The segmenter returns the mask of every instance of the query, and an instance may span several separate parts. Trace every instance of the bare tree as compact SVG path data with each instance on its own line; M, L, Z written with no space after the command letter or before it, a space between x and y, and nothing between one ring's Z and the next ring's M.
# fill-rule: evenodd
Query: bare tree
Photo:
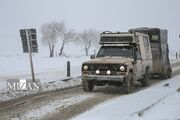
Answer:
M89 54L89 50L92 46L97 47L98 46L98 42L99 36L98 37L99 33L97 31L90 29L88 30L84 30L81 34L80 32L80 37L81 41L80 39L81 44L85 47L84 48L86 56L90 55Z
M43 24L41 27L42 39L42 43L49 46L50 56L51 57L55 56L54 55L54 51L55 45L59 39L60 43L61 41L61 46L59 50L59 55L63 55L63 51L66 44L70 42L73 42L79 40L79 42L83 45L87 56L89 55L89 50L91 47L92 46L96 48L98 47L99 32L95 31L97 30L88 29L90 30L85 30L81 33L78 36L76 33L73 29L69 30L66 29L65 21L59 22L52 21L54 22Z
M77 40L77 35L75 31L71 29L72 30L66 31L65 30L61 36L62 36L62 42L61 47L59 53L59 55L62 55L63 53L64 48L65 44L70 43L68 42L72 42L76 40Z
M64 21L60 22L57 22L53 21L53 22L42 25L41 30L41 32L43 35L42 39L44 44L47 45L49 45L50 53L51 58L54 54L54 48L57 41L58 39L61 43L61 46L59 51L59 55L62 55L63 53L63 52L65 45L66 44L75 40L77 40L77 36L75 31L71 29L72 30L68 30L67 31L66 26Z
M52 25L51 26L51 27L56 35L59 37L63 38L63 39L60 40L62 41L61 44L59 55L62 55L64 47L64 46L66 43L65 39L64 41L64 35L65 36L67 29L66 31L66 26L64 21L60 22L56 22L54 21Z
M48 46L49 47L50 57L53 57L54 55L54 51L55 45L57 42L57 37L58 37L56 33L52 28L52 27L54 23L55 22L50 22L52 23L46 23L41 26L40 30L42 34L42 39L41 40L43 45Z

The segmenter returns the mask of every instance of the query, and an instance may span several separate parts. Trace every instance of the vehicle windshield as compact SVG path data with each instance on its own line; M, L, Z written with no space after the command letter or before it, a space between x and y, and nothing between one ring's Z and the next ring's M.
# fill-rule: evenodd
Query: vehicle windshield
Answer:
M126 57L133 58L133 48L130 46L102 46L99 51L97 55L97 57L113 56L122 57Z

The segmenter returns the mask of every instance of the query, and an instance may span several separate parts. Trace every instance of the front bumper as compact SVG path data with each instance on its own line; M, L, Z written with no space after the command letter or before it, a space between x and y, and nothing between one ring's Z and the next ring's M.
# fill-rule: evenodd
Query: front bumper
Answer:
M92 81L113 81L120 82L124 82L124 81L126 77L127 76L118 75L120 76L114 76L110 75L112 76L108 75L103 75L105 76L101 75L83 75L82 78L83 80Z

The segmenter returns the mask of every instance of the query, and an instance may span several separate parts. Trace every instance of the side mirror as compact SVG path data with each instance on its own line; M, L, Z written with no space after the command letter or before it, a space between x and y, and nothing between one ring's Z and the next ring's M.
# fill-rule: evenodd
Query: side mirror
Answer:
M91 55L90 58L91 59L95 59L95 55Z

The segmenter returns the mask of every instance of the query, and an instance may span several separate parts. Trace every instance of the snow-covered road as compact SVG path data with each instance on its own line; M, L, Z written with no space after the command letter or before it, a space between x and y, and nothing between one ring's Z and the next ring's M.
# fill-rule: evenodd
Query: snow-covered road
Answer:
M161 81L159 80L152 80L149 87L143 88L139 88L135 89L135 93L128 95L124 94L122 88L109 86L99 87L95 87L94 92L84 92L80 86L47 92L40 94L22 97L18 99L0 102L0 119L2 116L2 120L11 119L36 119L36 118L45 120L54 119L69 119L76 115L93 108L90 112L87 112L74 119L94 119L117 119L121 118L122 119L128 119L132 120L136 119L140 119L144 120L148 114L151 109L155 108L156 105L162 106L160 103L163 101L168 103L169 99L171 99L176 92L176 88L179 88L179 81L180 75L178 76L180 72L179 67L173 67L173 78L170 80ZM176 106L175 113L179 113L179 106ZM177 98L173 98L174 102L178 104ZM171 114L177 118L176 114ZM178 93L176 96L178 96L179 92ZM173 107L167 107L172 108Z
M21 115L21 119L27 120L32 119L39 119L44 117L48 115L46 114L51 114L56 112L62 109L64 109L69 106L80 102L89 98L90 97L94 96L92 95L76 95L78 96L74 96L67 98L63 99L55 100L48 104L43 106L39 107L38 108L27 111L26 111Z
M163 81L147 89L128 95L124 95L114 99L112 99L95 107L94 108L75 118L72 120L176 120L180 119L180 92L177 92L177 89L180 88L180 75L179 75L167 80Z
M174 112L170 115L175 116L172 118L178 118L179 112L179 105L174 106L171 104L180 104L178 100L179 98L179 92L176 92L176 88L180 87L180 82L177 82L180 76L176 76L170 80L160 82L156 80L151 83L153 86L146 89L143 88L137 89L135 93L130 95L125 95L116 91L122 91L109 87L100 88L96 87L93 93L87 93L83 92L80 86L81 82L81 78L75 78L80 75L82 62L90 58L85 57L79 58L72 58L72 74L74 78L68 81L62 81L62 79L66 78L66 71L64 67L68 58L54 58L52 65L47 63L52 62L50 58L35 58L35 66L37 66L37 71L36 78L41 79L43 87L43 92L44 97L36 99L36 95L32 95L33 100L31 100L31 96L22 98L27 94L16 94L12 92L6 90L6 80L13 78L30 78L29 74L22 75L21 76L22 72L26 72L27 66L25 69L22 67L24 63L16 69L10 69L10 66L19 61L19 63L25 60L26 55L25 57L20 56L16 58L12 59L8 59L9 58L3 58L5 64L1 63L2 66L0 70L1 74L5 75L4 77L0 76L0 85L1 83L0 92L1 110L0 114L4 115L8 118L18 118L31 119L40 118L44 117L48 119L53 119L62 118L66 119L83 112L88 109L100 103L103 103L95 107L91 110L73 119L87 120L85 119L98 119L96 120L105 119L124 119L137 120L135 119L149 120L149 116L154 115L153 119L168 118L165 116L156 117L166 112L172 113L171 108L174 108ZM179 64L179 60L170 60L173 65L173 73L179 74L180 72ZM66 94L63 93L59 94L57 89L67 88L71 90L71 86L77 86L75 90L69 92L65 90L70 96L68 94L68 98L65 98ZM10 104L14 107L9 110L5 107L10 107ZM164 86L167 82L170 86ZM10 99L19 98L15 101ZM159 108L163 108L162 109L160 114ZM10 60L6 64L6 60ZM19 107L15 107L16 103ZM49 66L43 65L44 64L48 64ZM8 76L4 73L9 73ZM8 56L12 58L14 56ZM37 61L43 61L40 63ZM8 68L4 67L8 65ZM58 65L62 67L56 66ZM54 96L54 92L56 93ZM27 107L26 109L23 107ZM102 102L107 101L104 103Z

